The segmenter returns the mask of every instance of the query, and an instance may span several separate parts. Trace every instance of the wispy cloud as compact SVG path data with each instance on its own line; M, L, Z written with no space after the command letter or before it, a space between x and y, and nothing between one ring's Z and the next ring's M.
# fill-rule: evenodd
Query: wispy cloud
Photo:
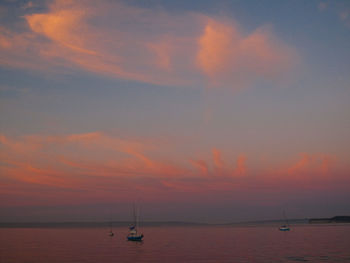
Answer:
M246 173L246 169L247 171L246 165L247 157L244 155L242 154L238 156L237 160L236 164L237 163L235 171L236 176L237 175L245 175Z
M158 152L164 152L165 145L161 145L139 140L124 139L99 132L50 136L36 135L18 137L0 136L0 164L1 180L9 186L3 191L9 195L17 190L13 183L19 185L36 186L43 190L43 195L48 191L66 192L62 196L63 203L73 196L80 196L80 193L85 192L85 200L79 202L89 202L97 195L100 201L111 197L126 201L130 197L125 193L125 189L137 188L144 198L155 200L160 193L165 200L169 198L182 200L181 192L187 192L187 198L198 193L207 194L211 192L228 192L245 190L241 197L245 198L247 191L253 195L257 188L272 191L279 191L281 185L288 185L290 191L296 190L298 184L302 184L304 188L323 189L333 182L335 177L344 181L348 180L337 169L336 157L328 154L315 154L307 153L301 154L299 159L294 161L290 160L287 164L276 163L267 165L263 164L257 169L249 169L255 166L245 154L238 154L234 156L224 156L220 150L216 148L203 155L201 159L179 159L175 162L167 158L159 158Z
M288 72L295 64L296 52L276 37L271 31L262 26L251 33L242 33L237 23L229 19L224 20L196 13L178 14L170 14L160 9L148 9L127 5L121 2L101 2L97 5L94 1L57 1L50 3L47 12L37 13L29 13L24 16L28 27L28 31L18 32L2 27L0 31L2 66L22 67L38 70L44 70L49 66L53 71L55 67L77 68L112 77L165 85L207 86L207 80L214 86L233 88L244 86L261 78L273 80Z
M305 174L311 174L309 173L323 175L328 174L329 171L332 166L335 165L336 158L333 156L325 154L314 154L302 153L301 155L300 153L300 158L295 164L288 168L288 173L292 175L301 176L305 176Z
M221 156L221 152L217 149L215 147L212 151L213 155L213 159L215 166L219 169L223 168L224 164Z

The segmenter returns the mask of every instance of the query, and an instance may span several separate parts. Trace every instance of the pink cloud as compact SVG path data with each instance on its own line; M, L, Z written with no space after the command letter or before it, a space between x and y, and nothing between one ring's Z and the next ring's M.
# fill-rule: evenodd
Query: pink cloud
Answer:
M208 77L212 85L223 87L236 88L261 77L273 80L290 70L295 61L295 52L280 40L269 30L259 28L251 34L241 34L237 24L227 19L225 22L196 13L177 15L170 14L163 11L135 7L117 2L100 2L98 6L92 1L56 1L50 4L46 13L30 13L25 16L29 31L18 33L4 28L0 29L0 41L2 64L13 67L22 67L35 70L55 70L55 68L80 69L111 77L127 79L156 84L190 86L207 86Z
M33 198L32 203L40 204L45 196L51 200L44 202L64 203L77 202L83 203L104 201L112 198L126 201L130 199L125 190L131 187L138 190L145 200L161 201L204 197L211 193L219 193L231 198L253 199L257 192L266 191L279 193L281 186L288 186L288 190L292 193L301 187L318 191L323 190L331 186L337 188L336 179L348 183L347 173L348 167L340 167L334 156L322 153L314 154L304 153L295 161L290 161L287 165L276 162L262 165L252 170L254 158L249 158L249 168L247 164L248 157L244 154L238 154L233 161L224 163L223 151L215 148L206 153L202 152L199 159L194 159L180 158L183 153L177 152L178 157L176 162L160 154L172 150L173 145L154 144L147 140L124 139L99 132L87 133L49 136L37 135L14 137L0 135L0 157L2 161L0 167L1 181L5 187L0 194L8 196L16 196L18 187L22 187L22 196L29 196ZM43 190L40 196L32 195L31 191L33 187ZM51 193L59 192L62 200L58 202ZM186 197L181 195L178 193L186 193ZM162 200L156 199L162 195Z
M246 173L246 169L247 171L246 165L247 157L244 155L242 154L238 156L236 163L236 168L234 172L235 175L245 175Z
M320 171L321 170L323 174L329 174L330 169L335 165L336 160L334 156L326 155L325 155L321 157Z
M199 49L197 55L197 66L207 75L214 85L220 85L230 82L243 86L256 78L278 79L283 72L288 72L296 62L295 57L295 53L292 49L278 41L271 31L266 28L259 28L251 34L242 34L237 24L230 22L222 22L211 19L207 19L204 31L198 41Z
M173 54L173 52L175 48L173 44L172 45L171 40L164 39L166 40L162 40L157 43L150 43L149 46L150 50L154 52L155 54L155 60L154 58L155 63L160 69L164 70L169 71L173 70L172 60Z
M220 169L221 168L223 168L223 163L221 155L221 152L217 149L214 148L212 151L213 155L213 160L216 167Z
M305 153L303 153L302 155L301 153L300 160L298 162L293 165L288 169L288 173L293 174L297 173L303 170L308 167L311 163L312 161L312 157L309 155Z
M190 163L200 171L202 175L208 175L209 171L208 166L206 162L207 161L201 160L190 160Z
M287 170L290 175L297 176L303 176L312 174L327 175L328 175L331 168L335 163L335 157L330 155L324 154L313 154L304 153L300 154L300 159L294 164L287 169Z

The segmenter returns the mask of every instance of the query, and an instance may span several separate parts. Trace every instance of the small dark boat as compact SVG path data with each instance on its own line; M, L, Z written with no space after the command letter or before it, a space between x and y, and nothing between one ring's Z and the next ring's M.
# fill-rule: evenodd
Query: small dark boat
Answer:
M108 234L110 237L113 237L114 235L113 231L112 220L110 220L110 230Z
M139 236L131 237L127 237L128 241L142 241L143 235L142 234Z
M143 234L139 235L135 234L136 235L130 235L130 233L127 237L127 240L130 241L142 241L142 239L144 236Z
M142 240L144 236L141 232L141 234L139 234L137 228L138 230L138 217L136 213L135 206L134 204L133 214L134 220L134 224L129 227L129 234L127 236L127 240L130 241L142 241Z

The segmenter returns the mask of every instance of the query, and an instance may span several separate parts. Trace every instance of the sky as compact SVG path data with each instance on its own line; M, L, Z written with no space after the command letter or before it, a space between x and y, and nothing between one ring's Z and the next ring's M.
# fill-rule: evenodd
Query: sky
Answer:
M291 218L327 217L350 214L350 1L285 1L227 1L168 1L154 0L128 1L58 0L48 1L2 0L0 4L0 213L2 222L39 221L79 221L130 220L133 202L139 207L142 221L164 221L233 222L282 218L282 210Z

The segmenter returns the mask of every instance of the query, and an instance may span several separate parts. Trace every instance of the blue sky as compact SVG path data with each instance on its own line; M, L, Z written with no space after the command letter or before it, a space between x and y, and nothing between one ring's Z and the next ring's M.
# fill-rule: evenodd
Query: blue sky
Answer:
M196 220L196 209L217 211L216 216L206 220L216 221L269 218L279 217L281 207L288 206L293 217L303 217L309 208L310 216L324 216L349 213L349 204L338 201L349 195L350 76L350 6L348 1L253 1L135 1L125 2L102 1L98 4L91 1L76 2L62 1L3 1L0 6L0 90L1 180L5 184L0 207L37 212L40 206L62 207L61 219L73 218L70 207L78 207L93 219L98 210L93 205L110 203L124 207L132 201L120 188L134 183L145 206L154 212L146 214L151 221L165 211L164 220L182 212L185 219ZM240 214L225 212L222 204L248 208ZM279 190L284 184L289 184L286 194L303 196L303 201L292 198ZM323 195L329 196L329 205L323 208L319 198ZM174 211L165 208L166 201L177 205ZM13 218L12 212L7 212L9 220ZM34 196L32 189L39 189ZM257 183L260 190L254 190ZM306 208L300 208L302 201Z

